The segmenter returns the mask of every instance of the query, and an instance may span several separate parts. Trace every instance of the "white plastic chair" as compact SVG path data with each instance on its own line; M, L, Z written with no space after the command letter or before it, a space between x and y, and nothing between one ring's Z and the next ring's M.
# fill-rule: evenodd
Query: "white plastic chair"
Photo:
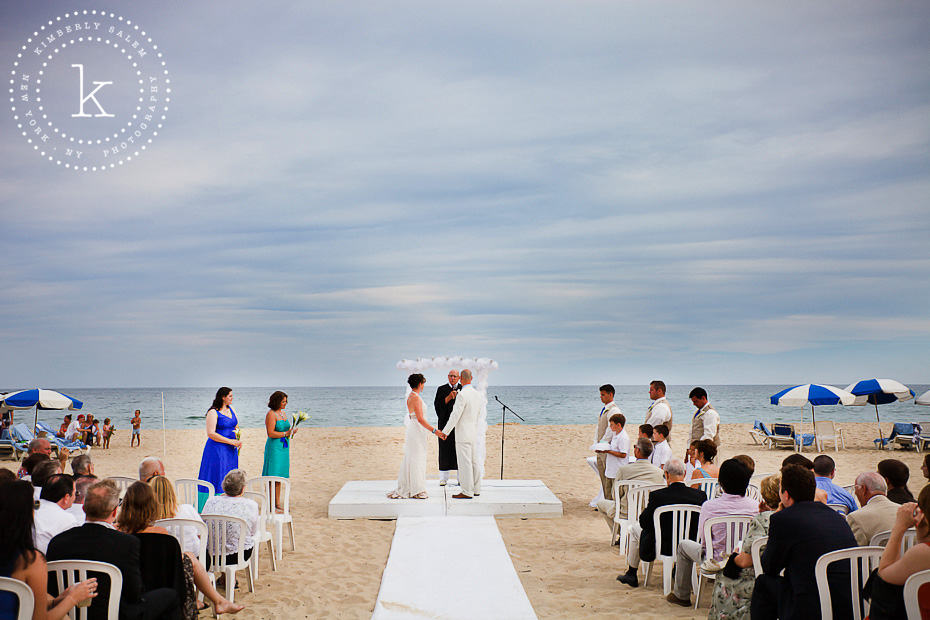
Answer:
M725 527L717 527L718 533L724 528L724 554L725 558L738 549L752 519L750 516L726 516L707 519L704 523L703 534L704 558L714 558L714 550L712 540L712 528L716 525ZM697 577L697 585L694 589L695 593L694 609L698 608L703 586L704 579L715 580L715 573L706 572L695 562L693 577Z
M903 593L907 617L907 620L921 620L921 614L918 596L921 585L930 584L930 568L913 574L905 581Z
M206 564L206 552L208 535L207 528L204 522L192 519L176 518L156 520L154 524L165 528L171 535L177 539L183 552L186 543L192 535L190 527L197 531L194 535L197 539L198 548L197 559L205 568ZM216 582L216 577L212 572L208 572L208 576L212 584L215 588ZM203 592L198 592L198 601L202 601L204 597ZM214 607L214 618L216 616Z
M14 594L18 600L18 612L15 620L31 620L33 616L34 604L34 594L32 590L26 583L19 580L7 577L0 577L0 590Z
M193 506L200 511L199 494L199 487L205 487L208 493L208 499L215 496L215 489L212 483L204 480L194 479L176 479L175 484L179 504L188 504Z
M823 444L830 441L834 443L835 452L838 452L839 444L842 443L843 449L846 449L845 440L845 435L842 430L837 430L833 421L815 421L814 426L815 441L818 452L824 452Z
M118 618L123 578L120 570L112 564L96 561L74 560L49 561L46 568L50 574L54 574L57 584L58 592L62 592L72 585L88 579L88 572L107 574L110 583L109 592L109 599L107 603L107 618ZM75 610L77 620L87 620L88 607L75 607L69 614L70 618L75 619Z
M849 507L844 504L834 503L829 503L826 505L841 515L846 516L849 512Z
M226 597L230 602L234 602L235 580L236 572L243 569L247 570L249 592L254 592L254 586L251 562L244 557L245 550L244 541L250 530L245 520L231 516L212 514L202 514L208 533L207 553L210 559L210 566L209 571L215 573L224 573L226 582ZM238 529L237 560L235 564L227 564L227 540L230 527Z
M626 554L626 549L629 539L629 533L631 525L638 522L639 515L648 503L648 495L652 491L666 486L663 484L655 484L637 480L616 480L614 484L615 509L611 537L611 545L619 537L619 551L622 557ZM627 501L627 518L620 518L620 505L621 499L616 496L621 486L625 487L625 494Z
M119 495L121 499L130 485L131 486L134 483L140 481L131 477L119 476L111 476L106 478L106 479L114 482L119 490Z
M265 497L269 507L268 514L268 522L274 529L274 548L279 562L282 558L283 544L283 525L288 524L292 552L296 549L293 522L289 509L290 483L288 478L273 476L261 476L248 480L248 490L262 493ZM283 514L276 513L275 507L275 483L282 484L282 493Z
M275 550L272 533L267 530L268 522L268 505L263 494L257 492L245 491L242 495L251 499L257 503L259 507L259 525L255 537L255 544L251 558L253 566L253 576L257 581L259 577L259 549L262 543L267 543L271 561L272 570L277 571L277 563L275 555Z
M850 562L850 586L853 614L853 620L861 620L863 616L868 614L868 602L861 600L860 594L863 586L871 571L878 566L883 551L882 547L865 546L838 550L822 554L815 564L815 577L820 599L821 614L823 618L833 618L832 602L827 577L827 570L829 565L838 561Z
M760 536L754 540L750 548L754 572L757 577L764 573L761 561L761 556L763 549L767 544L768 536Z
M708 500L715 498L718 490L718 480L715 478L693 478L690 482L686 481L687 485L692 487L699 484L698 488L704 492Z
M753 484L748 484L746 491L746 497L747 497L757 502L761 502L764 501L762 496L760 487Z
M675 504L658 507L653 514L653 519L656 536L656 561L662 561L663 579L663 595L667 596L672 590L672 569L675 564L678 544L681 539L690 539L691 524L692 520L696 522L700 515L700 506L689 504ZM662 554L662 542L664 538L661 526L660 516L670 512L672 521L671 554L666 556ZM648 586L651 571L651 564L645 568L644 586Z
M912 527L905 531L902 540L900 548L900 555L903 556L905 552L916 544L916 529ZM875 534L871 539L869 545L876 546L885 547L890 539L891 531L887 530Z

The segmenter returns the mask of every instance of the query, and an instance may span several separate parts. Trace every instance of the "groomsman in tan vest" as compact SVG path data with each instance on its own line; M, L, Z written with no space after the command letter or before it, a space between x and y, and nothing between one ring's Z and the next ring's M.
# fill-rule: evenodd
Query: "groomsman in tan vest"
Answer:
M610 428L609 421L610 417L615 414L623 414L614 401L615 389L611 384L604 384L599 389L601 402L603 406L599 415L595 438L595 443L610 443L614 433ZM612 486L613 480L605 476L607 452L601 452L596 454L596 462L597 470L601 480L604 498L612 500Z
M696 387L691 390L689 397L697 410L693 415L690 438L686 446L690 446L691 442L703 439L712 440L716 447L720 445L719 430L720 417L717 411L709 404L706 390L701 387Z
M660 380L652 380L649 386L649 393L650 397L653 401L647 410L647 414L645 422L653 427L663 424L669 428L668 437L670 438L672 426L672 411L666 397L666 386L664 382Z

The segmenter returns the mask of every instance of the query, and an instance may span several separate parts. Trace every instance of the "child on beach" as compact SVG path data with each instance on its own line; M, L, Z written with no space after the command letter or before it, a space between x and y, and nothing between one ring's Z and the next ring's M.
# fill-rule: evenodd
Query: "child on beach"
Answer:
M103 431L103 449L109 449L110 438L114 433L115 429L111 424L110 418L105 418L104 422Z
M138 438L138 445L141 446L141 436L140 432L141 424L141 410L135 410L134 416L131 420L132 429L131 436L131 448L135 443Z
M99 425L99 420L95 419L92 425L92 438L94 446L101 446L101 435Z
M628 463L628 455L631 454L630 443L630 439L624 428L626 420L624 415L618 413L612 415L609 419L609 427L614 434L610 441L610 447L606 450L597 450L596 452L607 454L607 459L605 472L605 476L609 479L611 491L613 486L613 479L616 477L619 467ZM613 501L612 492L610 497L605 497L606 500Z

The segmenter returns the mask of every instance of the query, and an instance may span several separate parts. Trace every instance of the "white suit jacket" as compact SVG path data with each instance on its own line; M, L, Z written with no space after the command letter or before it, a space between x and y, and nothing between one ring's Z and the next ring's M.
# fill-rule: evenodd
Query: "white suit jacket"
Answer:
M477 438L477 425L482 403L482 397L473 386L470 384L463 387L456 399L454 407L446 424L442 431L445 435L455 429L457 442L466 443L473 443Z

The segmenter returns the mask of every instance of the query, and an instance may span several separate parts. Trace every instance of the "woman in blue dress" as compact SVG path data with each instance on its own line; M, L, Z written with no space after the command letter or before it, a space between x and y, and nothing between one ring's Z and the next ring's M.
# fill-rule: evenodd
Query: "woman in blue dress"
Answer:
M212 483L216 492L221 492L223 480L228 472L238 468L238 449L242 447L242 442L236 438L236 429L239 424L235 413L231 406L233 398L231 387L221 387L217 392L214 400L206 415L206 429L208 438L204 448L199 475L199 479Z

